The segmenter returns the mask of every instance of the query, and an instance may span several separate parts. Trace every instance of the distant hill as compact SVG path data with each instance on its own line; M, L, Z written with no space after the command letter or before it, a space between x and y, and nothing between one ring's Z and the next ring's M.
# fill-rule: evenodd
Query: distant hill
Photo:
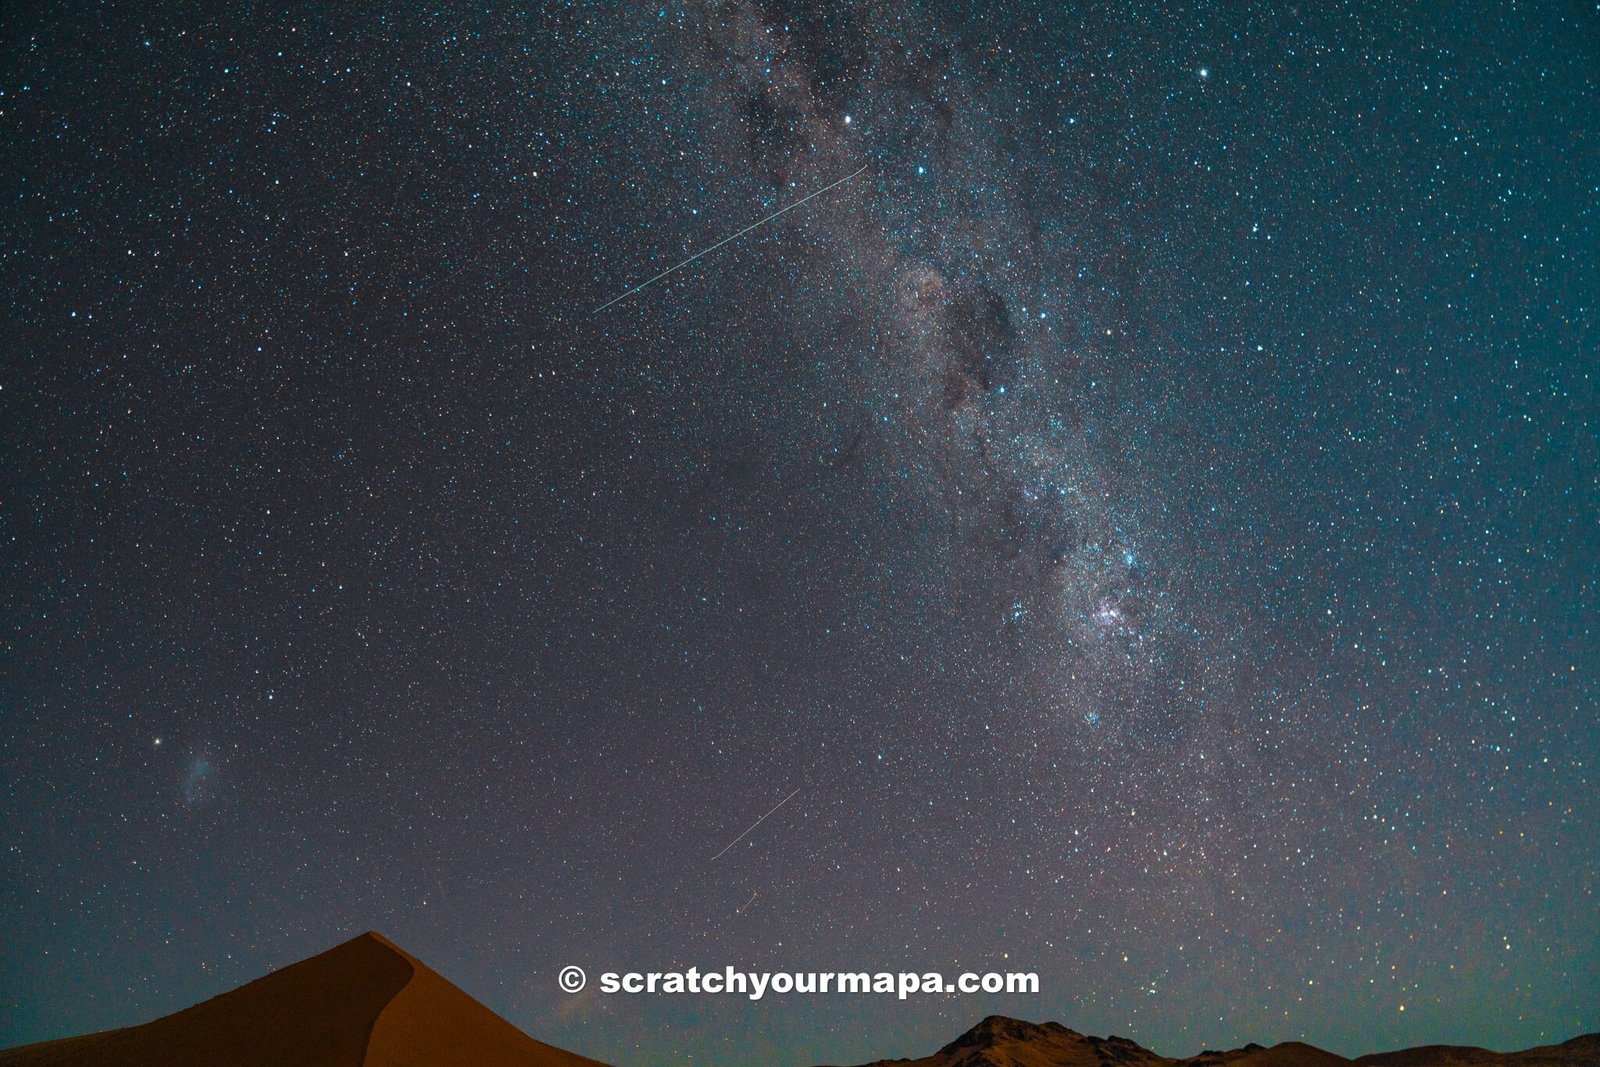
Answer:
M1103 1038L1082 1034L1053 1022L1039 1024L992 1015L930 1056L917 1059L879 1060L862 1067L1126 1067L1392 1067L1600 1067L1600 1034L1586 1035L1561 1044L1508 1053L1453 1046L1432 1046L1366 1055L1353 1060L1298 1042L1287 1042L1269 1047L1253 1044L1231 1051L1207 1051L1188 1058L1164 1057L1121 1036Z
M369 933L185 1010L142 1025L0 1051L0 1067L607 1067L601 1063L534 1040L379 934ZM1600 1033L1510 1054L1458 1046L1427 1046L1348 1059L1299 1042L1201 1053L1187 1058L1164 1057L1126 1038L1088 1036L1054 1022L1039 1024L992 1015L928 1057L878 1061L863 1067L1450 1067L1600 1067Z
M606 1067L596 1061L535 1041L379 934L369 933L190 1008L142 1025L0 1051L0 1067L441 1067Z
M1354 1062L1360 1067L1593 1067L1600 1064L1600 1034L1589 1034L1555 1045L1540 1046L1519 1052L1501 1053L1472 1047L1434 1045L1360 1056Z

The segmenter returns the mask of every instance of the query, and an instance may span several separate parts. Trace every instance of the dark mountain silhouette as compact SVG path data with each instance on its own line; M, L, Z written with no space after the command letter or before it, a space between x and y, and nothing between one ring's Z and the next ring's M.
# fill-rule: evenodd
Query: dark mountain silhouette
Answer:
M1354 1062L1360 1067L1593 1067L1600 1064L1600 1034L1588 1034L1560 1044L1534 1047L1520 1052L1501 1053L1474 1047L1434 1045L1360 1056Z
M1456 1046L1430 1046L1366 1055L1354 1061L1300 1042L1286 1042L1269 1047L1253 1044L1230 1051L1206 1051L1188 1058L1164 1057L1123 1037L1097 1037L1079 1033L1054 1022L1037 1024L1001 1016L990 1016L930 1056L917 1059L878 1060L862 1067L1112 1067L1378 1067L1600 1067L1600 1034L1586 1035L1561 1044L1508 1053Z
M607 1067L598 1062L532 1039L379 934L367 933L314 957L289 966L198 1005L142 1025L0 1051L0 1067L479 1067ZM1458 1046L1429 1046L1361 1056L1353 1061L1299 1042L1206 1052L1187 1058L1164 1057L1126 1038L1085 1035L1054 1022L1039 1024L992 1015L931 1055L918 1059L879 1060L863 1067L1358 1067L1600 1067L1600 1033L1509 1054Z
M457 1064L478 1067L605 1067L596 1061L535 1041L379 934L369 933L190 1008L142 1025L0 1051L0 1067L355 1067L432 1067Z

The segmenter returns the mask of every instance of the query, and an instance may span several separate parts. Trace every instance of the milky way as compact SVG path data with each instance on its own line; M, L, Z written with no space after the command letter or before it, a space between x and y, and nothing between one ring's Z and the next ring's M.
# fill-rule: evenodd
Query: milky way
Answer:
M8 782L0 902L15 934L0 957L0 1044L127 1024L181 1007L374 927L538 1037L614 1063L840 1063L930 1051L991 1011L1131 1037L1168 1055L1298 1037L1345 1054L1435 1041L1521 1048L1596 1029L1597 750L1595 333L1596 14L1469 7L1431 11L743 2L277 15L244 6L20 14L0 27L0 158L16 161L0 223L4 566L0 755ZM555 977L565 967L1038 971L1040 995L841 1002L565 996Z

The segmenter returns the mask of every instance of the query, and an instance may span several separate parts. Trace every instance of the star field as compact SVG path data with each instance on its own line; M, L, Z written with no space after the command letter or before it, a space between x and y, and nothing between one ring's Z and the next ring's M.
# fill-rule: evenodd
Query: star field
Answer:
M366 929L379 929L535 1037L612 1063L842 1063L931 1051L991 1011L1128 1036L1167 1055L1300 1038L1344 1055L1433 1041L1518 1049L1600 1029L1600 802L1597 346L1597 12L1481 2L1441 12L1374 5L1149 7L728 2L275 13L247 5L14 10L0 21L0 562L0 767L4 768L0 1046L129 1024L186 1006ZM554 977L569 962L590 969L1037 970L1040 996L838 1000L565 996ZM597 313L605 301L863 166L860 175Z

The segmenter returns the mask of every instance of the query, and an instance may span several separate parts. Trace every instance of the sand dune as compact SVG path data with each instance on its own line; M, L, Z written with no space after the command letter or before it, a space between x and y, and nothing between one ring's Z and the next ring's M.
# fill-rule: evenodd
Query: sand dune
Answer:
M369 933L190 1008L143 1025L0 1051L0 1067L395 1067L435 1067L452 1064L492 1067L605 1067L596 1061L535 1041L377 933Z
M478 1067L606 1067L595 1061L532 1039L416 959L376 933L369 933L178 1013L142 1025L0 1051L0 1067ZM1600 1067L1600 1033L1510 1054L1457 1046L1427 1046L1348 1059L1299 1042L1201 1053L1187 1058L1164 1057L1125 1038L1088 1036L1053 1022L1039 1024L992 1015L933 1054L919 1059L880 1060L864 1067L1192 1067Z

